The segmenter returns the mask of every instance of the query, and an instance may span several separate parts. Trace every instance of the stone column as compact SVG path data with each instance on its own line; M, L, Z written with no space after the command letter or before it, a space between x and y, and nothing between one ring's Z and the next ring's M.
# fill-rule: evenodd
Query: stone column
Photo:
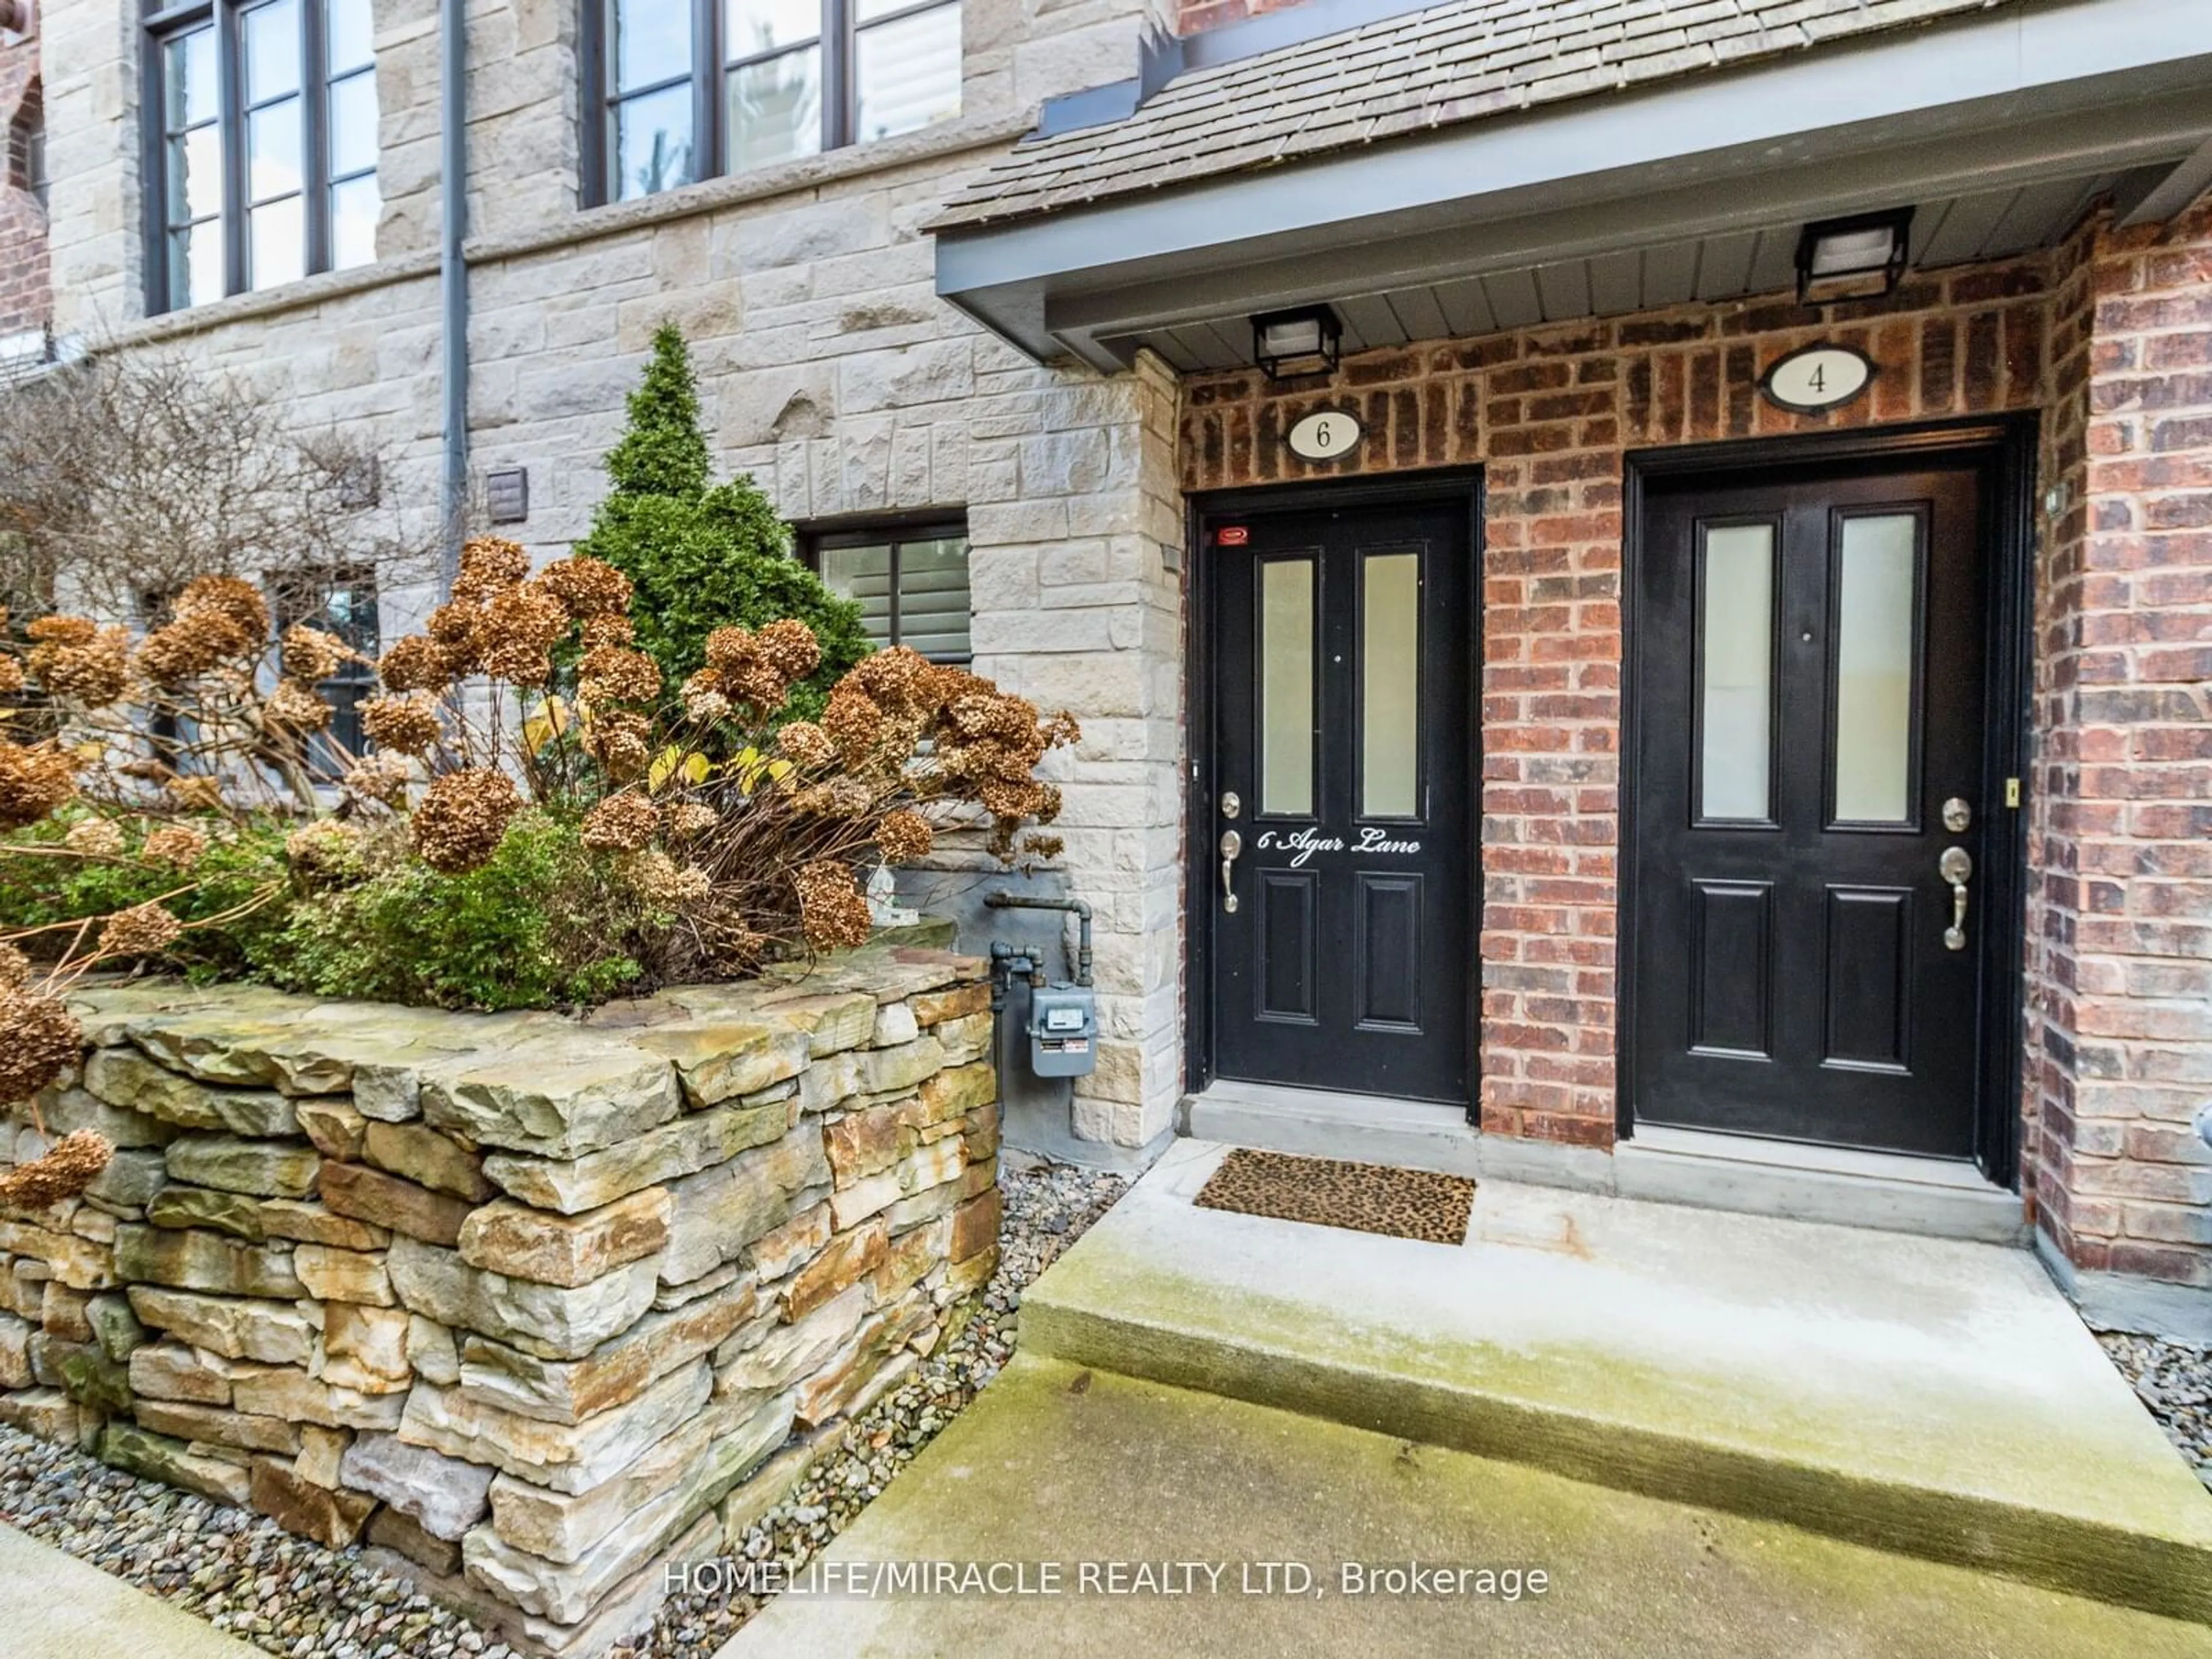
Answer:
M1082 743L1051 763L1066 804L1053 832L1064 837L1068 889L1094 905L1102 1034L1096 1072L1077 1084L1073 1125L1079 1136L1133 1150L1167 1134L1181 1085L1181 823L1183 744L1182 581L1163 555L1182 545L1182 513L1175 471L1176 380L1165 365L1147 356L1133 374L1106 380L1069 373L1040 389L1021 435L974 441L971 455L970 565L976 669L1049 710L1071 709L1084 725Z

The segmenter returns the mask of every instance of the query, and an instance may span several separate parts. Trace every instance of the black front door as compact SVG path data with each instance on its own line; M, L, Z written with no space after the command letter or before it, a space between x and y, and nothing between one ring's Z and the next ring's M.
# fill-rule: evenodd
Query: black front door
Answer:
M1638 1121L1942 1156L1973 1153L1985 930L2004 925L1978 902L1990 837L1984 659L1990 561L1984 556L1981 474L1972 463L1842 466L1717 487L1655 483L1648 497L1635 592L1637 725L1632 1103Z
M1203 539L1210 568L1215 764L1191 848L1212 929L1211 1008L1215 1076L1315 1088L1462 1103L1468 1098L1473 862L1468 827L1472 757L1469 506L1465 496L1433 506L1361 506L1211 518Z

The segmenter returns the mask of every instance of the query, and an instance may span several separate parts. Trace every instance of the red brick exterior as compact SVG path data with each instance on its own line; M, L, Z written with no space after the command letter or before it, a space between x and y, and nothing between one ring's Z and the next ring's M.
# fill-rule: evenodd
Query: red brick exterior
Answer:
M1297 3L1299 0L1176 0L1170 11L1176 22L1176 33L1187 36L1267 13L1281 10Z
M2212 1176L2186 1145L2190 1091L2212 1098L2212 239L2204 210L2163 238L2090 230L2053 255L1911 276L1888 299L1808 308L1774 297L1364 354L1328 378L1273 385L1252 371L1193 378L1182 411L1182 482L1190 489L1481 462L1486 467L1481 1110L1486 1130L1599 1147L1613 1140L1623 453L1635 448L1959 416L2043 410L2046 483L2067 481L2073 502L2063 527L2046 527L2039 574L2037 721L2043 757L2033 795L2026 1191L2044 1202L2057 1238L2081 1263L2212 1283L2212 1254L2151 1240L2212 1243L2203 1208ZM1879 367L1867 398L1829 416L1794 416L1758 396L1757 376L1777 356L1818 338L1858 345ZM1283 438L1304 412L1353 407L1368 434L1355 454L1319 465L1291 456ZM2085 1129L2087 1066L2105 1121Z
M40 118L40 92L36 32L19 39L0 34L0 337L46 325L52 315L46 210L28 190L27 137L29 125Z

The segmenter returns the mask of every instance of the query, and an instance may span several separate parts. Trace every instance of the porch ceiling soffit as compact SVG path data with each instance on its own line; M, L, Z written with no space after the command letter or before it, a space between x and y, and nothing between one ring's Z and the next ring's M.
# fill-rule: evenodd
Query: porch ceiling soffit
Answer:
M1931 30L1864 39L1752 68L1475 123L1288 166L973 228L942 228L937 240L938 291L1036 359L1075 355L1105 370L1125 366L1147 332L1305 301L1348 299L1618 252L1782 227L1851 211L2119 178L2124 216L2185 191L2212 137L2212 33L2177 27L2173 0L2076 0L1996 11Z

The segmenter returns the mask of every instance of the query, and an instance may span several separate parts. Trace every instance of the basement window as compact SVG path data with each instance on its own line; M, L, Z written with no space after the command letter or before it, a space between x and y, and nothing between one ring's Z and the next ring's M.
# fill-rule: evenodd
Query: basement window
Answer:
M963 522L933 522L809 534L805 543L808 556L831 591L860 605L864 629L878 647L905 645L934 661L963 664L971 659L969 547Z

